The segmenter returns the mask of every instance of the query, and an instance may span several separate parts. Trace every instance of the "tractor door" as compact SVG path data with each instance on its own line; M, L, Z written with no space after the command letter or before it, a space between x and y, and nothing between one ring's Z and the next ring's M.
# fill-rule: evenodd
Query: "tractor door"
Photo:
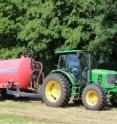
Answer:
M80 70L81 72L80 61L78 54L76 53L71 54L73 53L69 54L61 55L59 59L58 68L61 69L66 69L64 70L69 71L74 74L77 79L79 80L81 76L80 77L81 73Z
M97 61L95 56L94 53L90 52L85 52L81 55L80 56L81 70L82 76L82 80L85 82L87 82L91 80L91 70L97 68Z

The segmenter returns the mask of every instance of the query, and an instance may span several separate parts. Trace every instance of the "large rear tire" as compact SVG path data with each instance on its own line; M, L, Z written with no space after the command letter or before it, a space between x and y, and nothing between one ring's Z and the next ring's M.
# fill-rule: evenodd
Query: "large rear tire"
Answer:
M105 97L104 92L100 86L92 84L88 84L90 85L87 85L83 91L82 96L82 101L86 109L95 110L99 110L103 109L103 108L105 104Z
M46 105L54 107L63 107L67 105L70 99L71 91L69 82L65 77L60 74L53 73L53 74L48 75L44 81L44 82L42 86L42 97L43 101L47 104Z

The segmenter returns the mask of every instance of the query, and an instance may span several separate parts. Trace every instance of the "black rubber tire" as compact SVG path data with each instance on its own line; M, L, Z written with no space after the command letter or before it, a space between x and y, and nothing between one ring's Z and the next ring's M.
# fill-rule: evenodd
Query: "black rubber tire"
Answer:
M112 106L117 107L117 99L113 97L112 98L110 101L112 105Z
M67 105L70 99L71 93L70 85L68 80L63 76L61 74L53 73L49 75L48 75L44 81L44 83L42 85L42 98L44 102L45 104L46 102L46 105L53 107L63 107ZM47 97L45 93L45 89L47 84L48 84L49 80L50 82L51 80L55 80L56 81L60 84L61 90L61 95L58 101L54 102L51 102Z
M102 110L104 108L105 102L105 95L103 89L98 85L92 84L88 84L90 85L87 85L84 89L82 93L82 99L83 105L84 105L86 109L93 110ZM86 95L88 92L89 91L92 90L96 92L98 97L98 103L97 104L93 106L88 104L86 100Z

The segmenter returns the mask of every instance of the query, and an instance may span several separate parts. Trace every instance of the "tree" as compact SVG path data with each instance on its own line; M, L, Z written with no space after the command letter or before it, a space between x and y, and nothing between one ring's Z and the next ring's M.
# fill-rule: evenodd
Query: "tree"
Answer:
M101 54L103 59L107 64L111 60L115 61L117 59L112 58L113 54L116 58L117 56L116 50L117 46L116 41L117 29L116 31L117 23L117 12L116 8L117 4L116 0L110 0L112 1L106 0L102 1L102 0L48 0L35 0L31 1L27 0L1 0L0 5L0 45L1 51L0 58L17 57L21 51L25 52L30 48L35 50L39 59L44 62L44 65L47 65L48 62L50 66L50 69L56 59L54 55L54 52L59 49L63 50L68 49L81 49L92 50L96 51L100 56Z

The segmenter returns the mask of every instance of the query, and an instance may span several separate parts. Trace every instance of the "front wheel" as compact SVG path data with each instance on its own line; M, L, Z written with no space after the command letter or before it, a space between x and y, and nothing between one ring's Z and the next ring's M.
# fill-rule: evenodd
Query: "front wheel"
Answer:
M42 96L43 100L48 106L57 107L63 107L67 105L69 101L71 93L69 82L65 77L59 74L54 73L49 75L48 75L44 82L42 86Z
M83 103L86 108L86 109L95 110L101 110L104 106L105 101L105 97L104 92L100 86L92 84L88 84L90 85L87 85L83 91L82 95L82 99Z

